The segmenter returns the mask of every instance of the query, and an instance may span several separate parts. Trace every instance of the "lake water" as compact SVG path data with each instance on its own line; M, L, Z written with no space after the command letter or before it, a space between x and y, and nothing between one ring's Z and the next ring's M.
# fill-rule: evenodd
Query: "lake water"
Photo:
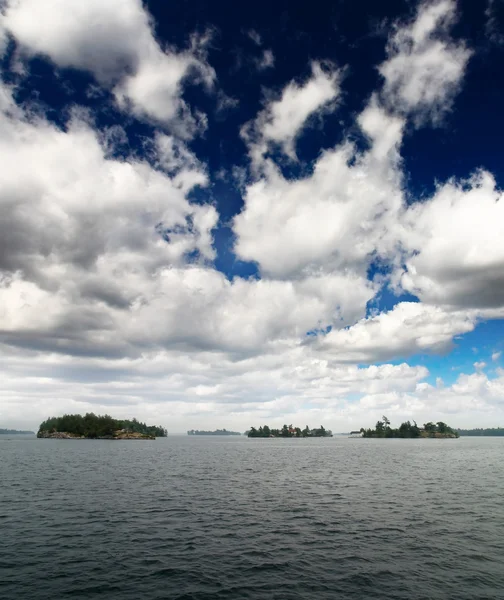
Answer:
M43 600L64 598L121 600L320 599L504 599L504 438L462 438L458 440L367 440L336 437L331 439L297 440L173 436L153 442L40 440L14 436L0 436L0 599L5 600Z

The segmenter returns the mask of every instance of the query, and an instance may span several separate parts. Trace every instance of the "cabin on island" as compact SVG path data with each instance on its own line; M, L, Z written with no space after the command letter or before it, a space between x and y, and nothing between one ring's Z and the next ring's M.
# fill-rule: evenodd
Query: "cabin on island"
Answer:
M361 437L363 436L363 432L361 431L351 431L349 435L349 437L355 437L353 438Z

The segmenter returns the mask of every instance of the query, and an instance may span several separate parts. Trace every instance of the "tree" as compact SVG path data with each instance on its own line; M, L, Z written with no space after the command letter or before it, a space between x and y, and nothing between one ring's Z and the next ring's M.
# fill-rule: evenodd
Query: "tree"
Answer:
M382 421L378 421L375 428L377 437L384 437L385 430L384 425Z
M281 436L284 437L289 437L290 435L289 431L289 427L285 424L284 424L281 431Z
M423 425L425 431L430 434L434 433L437 431L437 427L435 423L431 422L428 422Z

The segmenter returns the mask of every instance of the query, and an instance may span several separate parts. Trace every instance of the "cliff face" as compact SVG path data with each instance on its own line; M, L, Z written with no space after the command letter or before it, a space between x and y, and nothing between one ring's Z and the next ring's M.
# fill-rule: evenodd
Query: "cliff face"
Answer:
M94 438L88 438L89 439L116 440L156 440L155 436L144 434L119 431L113 434L113 435ZM40 431L36 434L38 438L49 439L87 439L86 437L66 432L56 432Z

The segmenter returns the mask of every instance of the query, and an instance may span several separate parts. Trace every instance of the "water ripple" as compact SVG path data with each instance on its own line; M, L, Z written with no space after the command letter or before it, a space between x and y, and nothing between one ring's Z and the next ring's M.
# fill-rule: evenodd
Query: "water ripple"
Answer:
M251 440L239 438L170 437L151 444L116 444L103 441L70 445L64 440L0 440L0 599L5 600L63 598L121 600L229 600L233 599L278 600L336 599L443 600L504 600L504 470L499 469L504 451L504 439L462 439L439 444L429 440L413 441L348 440L344 438L317 440Z

